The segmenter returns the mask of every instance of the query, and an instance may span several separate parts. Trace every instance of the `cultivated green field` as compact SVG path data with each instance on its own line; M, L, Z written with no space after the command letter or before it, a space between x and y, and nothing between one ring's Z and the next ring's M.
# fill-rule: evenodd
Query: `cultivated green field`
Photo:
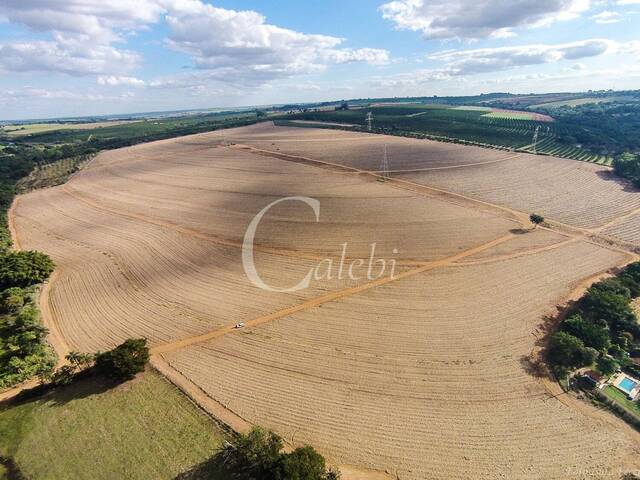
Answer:
M172 479L211 457L223 441L224 437L220 429L172 385L155 373L148 371L132 381L105 391L95 379L82 380L57 392L52 392L41 398L0 409L0 456L13 458L23 475L32 480L59 479L89 480L136 479Z
M520 120L535 120L535 115L525 112L512 112L494 111L484 115L485 117L492 118L498 118Z
M92 156L87 155L65 158L52 163L36 166L32 172L26 177L24 177L16 183L16 190L21 193L41 188L45 188L65 183L69 177L84 165Z
M0 133L3 132L11 137L15 137L47 132L61 130L87 130L112 126L130 123L132 122L123 120L121 121L109 121L85 123L40 123L28 124L6 125L0 128Z
M106 126L89 130L75 129L57 130L31 134L22 138L31 143L75 143L114 139L120 142L130 139L138 139L142 138L146 141L154 140L156 136L176 136L210 130L224 126L228 126L229 122L256 120L256 112L242 112L224 113L174 117L159 119L152 119L122 124Z
M538 129L538 143L535 148L536 153L604 164L612 162L609 157L588 151L575 144L564 142L564 138L572 137L573 132L555 122L537 121L534 113L492 112L488 115L485 107L452 107L441 105L430 105L428 109L422 104L399 104L394 105L348 110L330 111L312 111L290 115L275 123L285 124L286 120L300 120L330 122L357 125L356 129L364 129L366 125L366 116L369 111L373 114L373 127L376 132L430 138L447 141L461 140L478 144L533 152L532 144L535 130Z

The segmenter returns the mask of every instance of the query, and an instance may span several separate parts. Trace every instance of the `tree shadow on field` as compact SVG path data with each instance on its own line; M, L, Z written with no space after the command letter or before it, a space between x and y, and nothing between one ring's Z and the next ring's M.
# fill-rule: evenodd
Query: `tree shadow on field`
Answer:
M247 472L240 471L232 468L224 460L222 450L208 459L177 475L173 480L250 480L254 477L248 475Z
M64 405L71 401L90 397L94 395L102 394L122 384L99 375L92 374L90 375L82 376L68 385L63 385L43 384L23 391L13 398L0 403L9 406L19 405L37 401L44 402L50 402L54 405Z
M549 338L553 333L557 332L561 323L572 310L575 305L576 301L570 301L565 304L556 306L557 313L543 316L542 320L533 333L536 338L532 352L528 355L523 355L520 359L520 363L524 371L528 374L537 378L547 378L552 380L555 378L549 367L547 360L547 350Z
M611 170L606 169L602 169L595 172L597 176L603 180L617 183L623 187L623 191L628 192L638 192L638 188L637 188L628 180L622 177L618 176Z
M523 235L529 233L530 233L534 230L531 229L519 228L513 228L515 229L510 229L509 232L516 235Z

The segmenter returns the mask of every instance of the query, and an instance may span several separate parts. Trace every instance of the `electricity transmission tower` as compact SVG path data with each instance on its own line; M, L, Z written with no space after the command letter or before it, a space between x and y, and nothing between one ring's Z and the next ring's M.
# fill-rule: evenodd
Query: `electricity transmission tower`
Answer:
M537 126L534 132L532 143L532 151L535 155L536 153L536 144L537 146L539 132L540 126Z
M369 111L367 114L366 118L367 126L368 131L371 132L372 130L373 115L372 112Z
M389 178L389 164L386 144L384 144L383 151L383 157L381 161L379 172L383 179L385 179L385 180Z

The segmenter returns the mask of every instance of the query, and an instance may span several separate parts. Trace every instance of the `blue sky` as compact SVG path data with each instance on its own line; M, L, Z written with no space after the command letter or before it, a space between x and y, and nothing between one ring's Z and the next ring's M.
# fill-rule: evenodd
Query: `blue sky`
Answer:
M640 0L399 0L379 1L353 0L313 2L237 0L2 0L0 7L0 119L14 119L250 105L362 97L421 95L469 95L492 91L531 92L640 88Z

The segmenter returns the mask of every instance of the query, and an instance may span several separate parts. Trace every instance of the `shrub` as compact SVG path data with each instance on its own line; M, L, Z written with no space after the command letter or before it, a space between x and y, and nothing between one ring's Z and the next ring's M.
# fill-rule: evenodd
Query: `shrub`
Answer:
M146 339L127 339L122 344L107 352L98 353L95 358L95 365L97 372L102 374L108 377L123 381L133 378L136 374L143 371L149 359L149 351Z
M540 215L536 214L531 214L529 217L530 221L536 226L544 222L544 217Z

